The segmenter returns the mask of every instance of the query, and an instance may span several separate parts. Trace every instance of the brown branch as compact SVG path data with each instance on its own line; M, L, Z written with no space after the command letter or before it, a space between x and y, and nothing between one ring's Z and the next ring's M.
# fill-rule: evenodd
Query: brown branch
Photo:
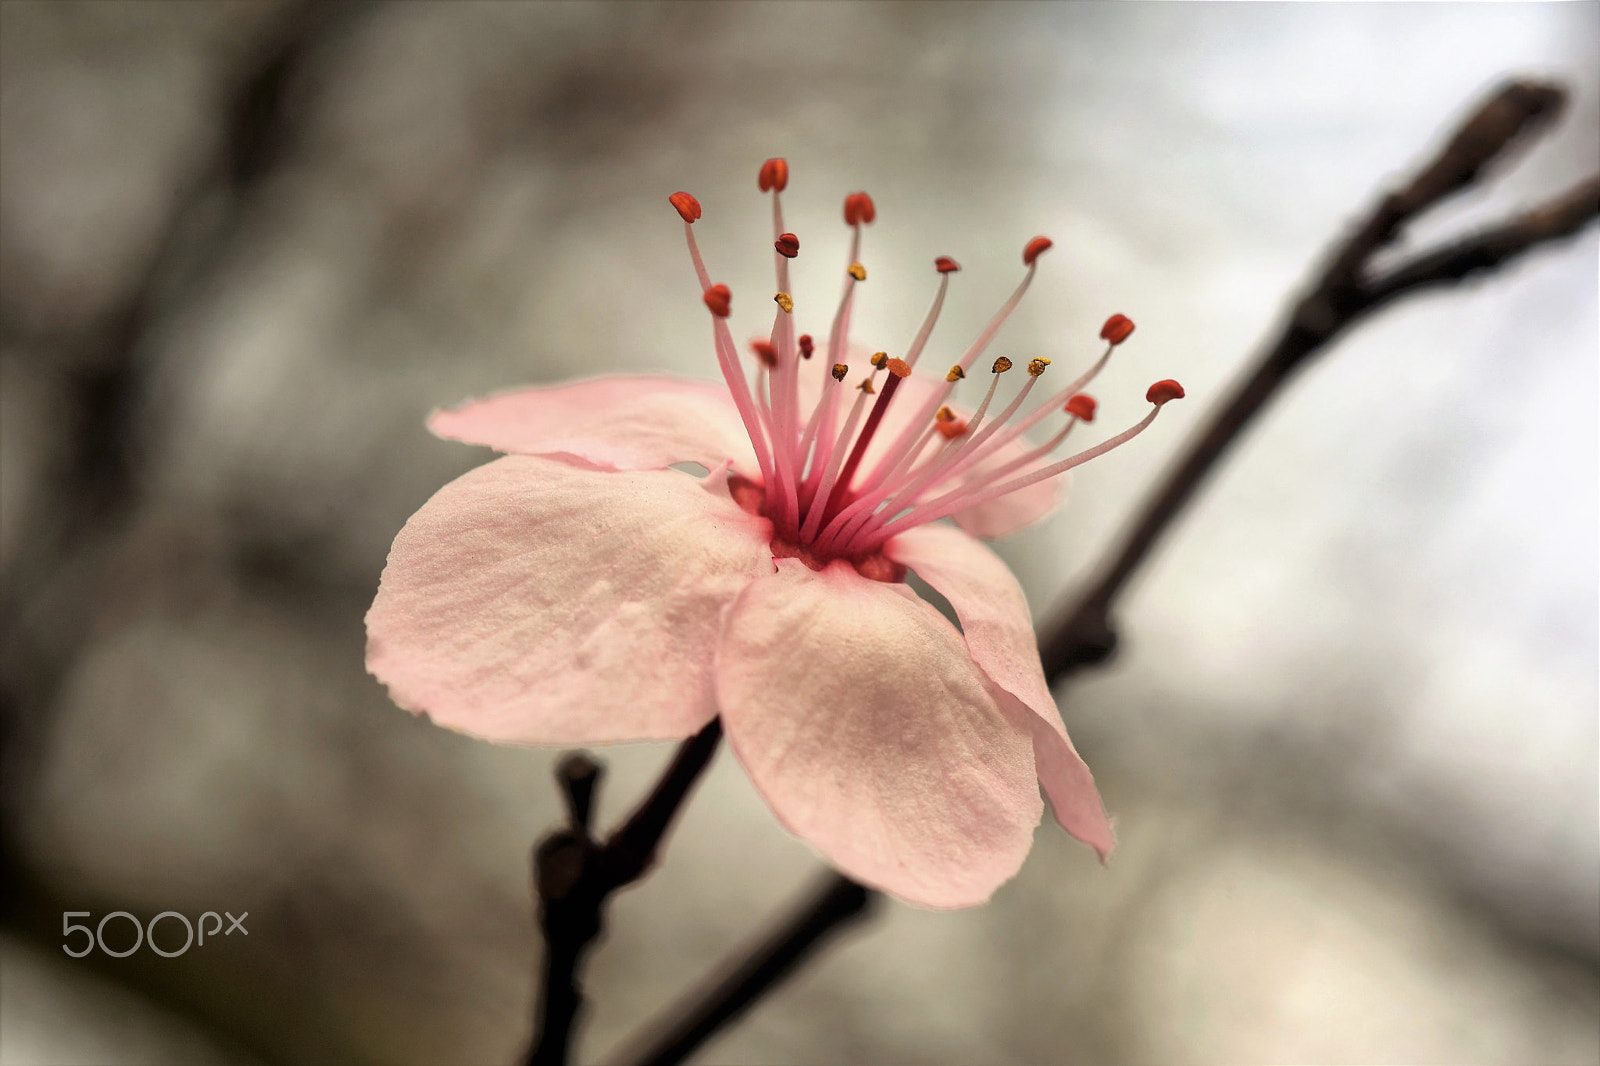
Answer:
M1323 275L1296 307L1285 327L1239 382L1235 384L1137 515L1124 539L1113 547L1092 584L1043 632L1041 652L1047 678L1054 683L1079 668L1106 660L1116 648L1117 636L1110 614L1116 597L1225 452L1292 375L1348 327L1399 296L1496 268L1537 246L1577 232L1600 212L1600 177L1589 179L1552 201L1509 222L1416 257L1380 277L1368 276L1373 256L1392 243L1405 224L1430 207L1477 182L1492 163L1545 127L1563 107L1567 93L1560 86L1514 81L1500 88L1467 120L1436 157L1403 189L1385 196L1330 258Z
M531 1066L562 1066L569 1061L573 1029L584 1002L578 972L589 947L603 930L603 907L614 892L640 879L654 865L661 841L679 808L715 753L722 734L720 719L715 719L700 732L682 743L659 783L625 823L602 845L590 836L592 800L603 767L582 753L569 754L558 767L556 775L568 810L569 826L548 835L534 851L534 883L540 901L539 920L547 948L540 982L534 1036L525 1060Z
M828 873L795 908L718 977L688 995L666 1013L674 1020L640 1041L642 1046L625 1051L618 1060L643 1066L672 1066L683 1061L721 1028L735 1020L816 951L830 934L869 916L881 895L837 873Z

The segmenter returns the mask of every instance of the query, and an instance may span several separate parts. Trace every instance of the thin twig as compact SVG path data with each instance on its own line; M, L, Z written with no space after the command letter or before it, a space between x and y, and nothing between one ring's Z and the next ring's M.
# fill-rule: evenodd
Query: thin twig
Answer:
M1575 233L1600 213L1600 177L1591 178L1554 200L1509 222L1418 256L1378 277L1368 276L1373 257L1392 243L1404 225L1435 204L1478 181L1490 166L1544 127L1562 108L1566 94L1559 86L1514 81L1500 88L1468 119L1440 153L1403 189L1384 197L1331 258L1324 274L1301 301L1278 337L1222 401L1098 570L1099 576L1052 625L1044 626L1041 653L1047 678L1054 683L1080 667L1104 661L1114 650L1118 638L1110 616L1115 599L1222 455L1293 374L1348 327L1401 295L1458 281L1469 274L1498 267L1537 246Z
M564 1066L569 1060L574 1025L584 1002L578 974L585 953L603 929L603 909L611 894L642 877L654 865L660 843L681 805L715 753L722 734L720 719L715 719L700 732L682 743L659 783L623 825L602 845L591 838L590 827L593 795L603 768L581 752L564 758L555 773L568 809L569 825L548 835L534 851L534 878L540 905L540 924L546 944L533 1037L525 1061L531 1066Z

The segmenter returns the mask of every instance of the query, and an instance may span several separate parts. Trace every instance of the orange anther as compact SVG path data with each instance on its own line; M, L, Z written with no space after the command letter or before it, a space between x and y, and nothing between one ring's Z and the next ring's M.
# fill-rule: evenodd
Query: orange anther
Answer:
M787 259L794 259L798 254L800 245L797 236L792 233L783 233L775 242L774 248Z
M702 209L697 199L687 192L679 191L669 196L669 201L678 212L684 221L691 224L700 218L702 214Z
M951 367L947 374L946 378L947 382L953 383L964 378L966 375L964 369L958 364Z
M1109 317L1104 324L1100 333L1101 338L1109 341L1112 346L1119 345L1125 341L1135 329L1135 323L1126 316L1119 313Z
M703 296L704 302L714 315L724 318L729 316L731 309L731 291L726 285L716 284L705 290Z
M1176 380L1166 379L1155 383L1147 390L1146 400L1159 407L1169 401L1182 398L1186 395L1183 388Z
M889 358L887 361L887 367L890 373L899 378L904 378L910 375L912 369L910 365L903 360L896 358Z
M839 363L834 365L831 369L831 374L836 381L842 381L848 373L848 364Z
M865 267L860 262L855 262L850 265L847 272L857 281L865 281L867 276Z
M802 358L809 359L812 355L814 351L814 341L810 334L801 334L797 339L797 341Z
M947 256L941 256L935 259L936 270L941 273L947 273L959 271L961 269L959 264L952 258Z
M868 395L873 395L876 391L869 376L863 379L858 386L858 389Z
M1085 423L1093 423L1097 407L1097 402L1091 395L1080 393L1071 397L1064 406L1063 411Z
M1039 377L1050 364L1051 360L1044 358L1035 358L1029 361L1027 369L1028 374L1032 377Z
M1003 373L1010 370L1013 366L1012 362L1008 357L1001 356L996 358L992 366L992 373L997 374Z
M875 206L869 195L864 192L856 192L846 196L844 204L844 217L847 225L871 224L875 219Z
M794 305L792 297L788 294L783 292L779 292L774 295L774 300L785 313L792 313Z
M939 408L935 413L935 417L936 421L943 422L955 421L956 417L954 411L947 405Z
M758 177L758 187L763 192L771 190L781 192L786 188L788 177L788 168L786 160L782 158L770 158L762 164Z
M761 362L770 369L776 367L778 361L776 349L770 341L759 339L751 341L751 348Z
M939 420L936 424L937 431L947 440L954 439L963 435L967 432L968 424L965 420L955 418L948 420Z
M1023 253L1023 260L1025 264L1031 266L1039 255L1053 246L1053 242L1049 238L1042 236L1037 236L1028 242Z

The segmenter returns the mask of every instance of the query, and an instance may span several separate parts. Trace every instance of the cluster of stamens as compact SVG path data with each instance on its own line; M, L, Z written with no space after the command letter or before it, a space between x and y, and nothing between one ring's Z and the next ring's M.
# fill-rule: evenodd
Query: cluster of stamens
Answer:
M863 226L875 221L875 204L864 191L846 196L843 216L853 232L842 297L833 317L821 370L821 398L809 412L803 409L798 377L817 349L811 335L795 333L788 264L800 251L799 237L785 229L779 195L787 185L788 167L784 159L768 159L759 170L758 188L772 194L777 312L769 337L750 344L756 360L753 388L727 323L731 310L731 290L710 280L691 227L702 216L699 202L685 191L668 198L684 221L689 250L712 321L718 363L755 450L763 484L736 483L735 496L773 521L775 541L817 565L830 559L871 560L892 536L1054 477L1126 442L1151 424L1164 403L1185 395L1177 381L1158 381L1146 393L1151 412L1127 430L1062 460L1049 458L1078 423L1094 421L1097 401L1082 391L1135 329L1132 321L1120 313L1107 319L1099 335L1108 345L1087 371L1022 417L1017 417L1051 360L1030 359L1022 387L997 415L989 415L1001 379L1015 365L1004 355L992 360L989 388L974 414L962 419L946 401L982 355L1033 281L1039 256L1051 247L1050 239L1036 236L1023 249L1025 276L1009 298L869 470L861 465L903 381L912 374L942 309L951 275L961 269L948 255L934 260L940 283L927 317L901 358L880 351L870 358L871 371L853 387L846 385L849 329L856 289L868 276L859 259ZM1065 412L1066 421L1047 443L1020 453L1005 448L1055 411Z

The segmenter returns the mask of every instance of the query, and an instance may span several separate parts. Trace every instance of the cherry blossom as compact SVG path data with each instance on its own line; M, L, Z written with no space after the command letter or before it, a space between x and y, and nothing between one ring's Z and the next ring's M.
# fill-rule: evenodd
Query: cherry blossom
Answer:
M1064 459L1050 457L1070 432L1095 418L1096 402L1082 391L1134 329L1125 315L1104 324L1105 351L1083 374L1024 413L1051 361L989 360L986 392L972 411L952 401L1032 282L1048 238L1027 242L1022 282L955 363L935 375L916 374L958 264L941 255L933 306L902 355L851 346L851 310L868 274L860 259L863 228L877 218L874 201L859 191L844 200L851 247L826 341L797 333L788 267L802 245L785 226L779 197L789 179L785 160L764 163L757 183L772 199L776 293L773 326L742 355L729 327L734 294L711 278L693 237L701 204L682 191L668 198L682 219L723 383L717 386L664 377L614 376L507 392L433 414L434 433L506 453L441 488L397 535L368 621L368 667L400 705L450 728L498 742L562 745L687 738L719 716L731 747L780 821L846 874L918 905L956 908L983 902L1021 867L1043 812L1040 785L1062 827L1107 857L1115 837L1090 771L1073 746L1044 679L1025 594L1002 561L976 538L999 536L1037 519L1054 506L1061 474L1139 434L1182 389L1171 380L1150 387L1148 416L1127 430ZM959 627L911 590L910 570L950 602ZM1023 435L1044 420L1065 415L1048 441L1035 447ZM1022 380L1004 401L1002 380Z

